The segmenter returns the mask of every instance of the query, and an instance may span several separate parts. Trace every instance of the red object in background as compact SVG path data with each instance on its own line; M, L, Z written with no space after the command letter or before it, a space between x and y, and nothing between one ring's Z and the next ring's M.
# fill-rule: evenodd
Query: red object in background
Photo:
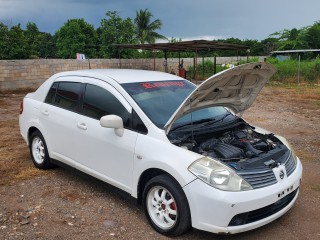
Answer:
M186 70L184 68L180 68L179 71L179 76L185 78L186 78Z

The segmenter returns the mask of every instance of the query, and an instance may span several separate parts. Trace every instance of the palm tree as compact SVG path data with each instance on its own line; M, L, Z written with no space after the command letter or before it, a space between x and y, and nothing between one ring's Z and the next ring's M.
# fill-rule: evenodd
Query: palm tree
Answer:
M161 20L157 19L151 22L151 18L153 17L152 13L147 9L144 10L140 9L140 10L136 12L136 16L134 20L135 25L136 29L137 38L141 44L148 43L155 43L156 38L157 39L167 39L165 36L161 35L156 32L155 31L161 28L162 24Z

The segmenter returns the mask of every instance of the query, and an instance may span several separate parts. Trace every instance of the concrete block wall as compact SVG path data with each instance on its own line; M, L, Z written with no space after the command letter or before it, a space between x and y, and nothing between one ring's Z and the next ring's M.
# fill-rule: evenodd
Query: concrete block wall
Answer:
M54 74L60 72L65 71L85 69L89 69L89 65L93 69L110 69L119 68L152 70L161 71L165 71L164 59L95 59L86 60L66 59L36 59L34 60L0 60L0 91L21 89L28 88L32 88L34 89L41 85L44 81ZM167 71L178 74L179 59L175 58L169 58L167 61ZM240 57L217 57L217 64L230 63L236 63L240 61ZM193 58L183 58L184 62L184 68L188 70L191 65L192 67L194 62ZM198 58L196 62L200 63L202 62L202 58ZM205 60L209 59L213 62L213 58L205 58ZM263 56L258 60L263 61ZM242 61L246 59L246 57L242 57Z

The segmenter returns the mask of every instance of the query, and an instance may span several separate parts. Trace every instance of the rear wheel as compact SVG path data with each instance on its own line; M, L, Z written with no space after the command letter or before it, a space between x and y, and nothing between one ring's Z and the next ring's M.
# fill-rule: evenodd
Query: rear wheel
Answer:
M191 220L189 206L185 195L182 189L175 179L170 176L165 174L166 175L160 175L153 178L147 183L143 193L143 201L145 213L149 221L155 230L162 234L170 236L175 236L180 235L187 231L191 226Z
M46 144L44 139L42 135L39 131L34 131L30 137L30 151L32 159L33 162L36 167L40 169L47 169L53 167L53 165L50 161L50 160Z

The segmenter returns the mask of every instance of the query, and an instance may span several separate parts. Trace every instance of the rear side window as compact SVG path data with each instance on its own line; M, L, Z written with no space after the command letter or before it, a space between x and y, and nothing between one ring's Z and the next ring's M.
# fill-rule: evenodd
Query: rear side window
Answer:
M55 82L51 87L46 97L45 102L51 104L53 104L55 99L57 87L58 87L58 82Z
M49 91L47 96L46 99L46 103L52 104L65 109L73 111L77 111L76 110L78 106L79 96L81 92L81 83L73 82L61 82L57 83L54 83Z
M83 111L84 115L92 118L99 119L103 116L112 114L120 116L123 120L125 127L130 127L131 123L130 120L132 115L127 110L115 96L107 90L97 86L89 84L87 84L85 90L83 106Z

